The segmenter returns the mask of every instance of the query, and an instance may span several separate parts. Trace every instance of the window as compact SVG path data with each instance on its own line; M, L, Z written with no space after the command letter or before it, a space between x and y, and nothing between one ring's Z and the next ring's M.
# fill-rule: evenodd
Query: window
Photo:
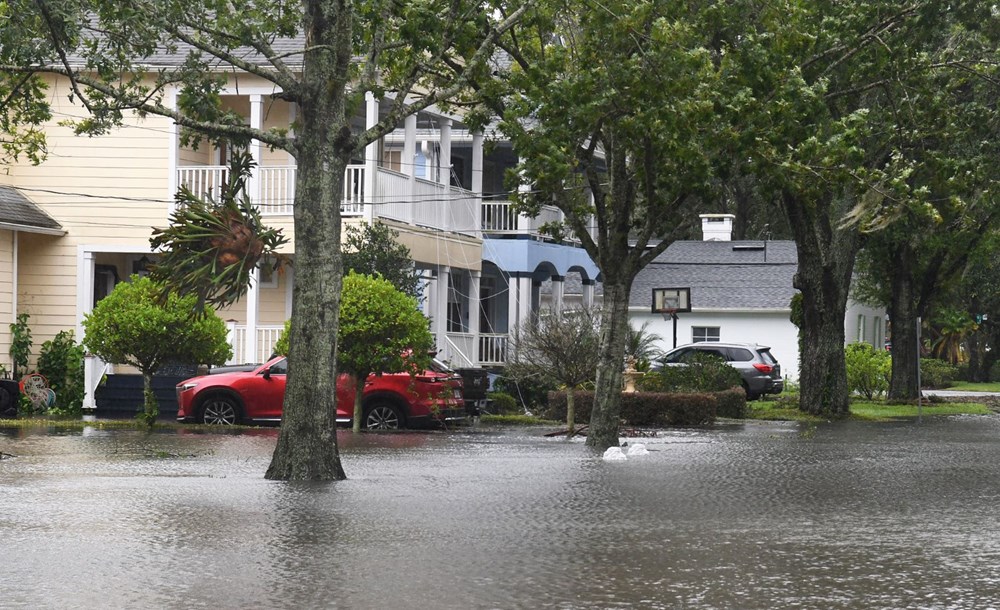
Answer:
M275 260L269 256L260 260L258 264L259 275L257 287L261 288L277 288L278 284L278 275L275 269Z
M720 327L692 327L692 342L716 342L720 341Z
M865 325L866 319L863 314L859 314L857 317L858 324L856 342L865 342Z
M882 330L882 321L881 317L876 315L872 317L873 325L873 345L876 349L880 350L884 348L884 338Z
M754 354L748 349L731 347L726 349L728 356L727 360L731 362L751 362L754 358Z

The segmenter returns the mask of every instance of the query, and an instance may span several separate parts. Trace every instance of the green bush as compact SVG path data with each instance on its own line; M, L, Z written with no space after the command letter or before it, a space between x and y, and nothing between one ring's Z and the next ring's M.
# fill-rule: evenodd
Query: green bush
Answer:
M47 380L50 388L55 392L56 402L49 410L63 415L79 415L82 411L82 406L84 395L84 347L75 342L73 331L61 331L53 339L43 343L38 360L38 370Z
M891 373L891 357L889 353L883 350L878 350L868 343L853 343L845 346L845 358L847 373L848 390L852 393L857 393L870 400L883 395L888 391Z
M950 387L957 377L958 370L956 366L942 360L929 358L921 358L920 362L921 376L921 386L928 388L945 388Z
M516 399L525 410L537 413L545 410L549 393L557 389L555 384L540 379L526 380L522 379L517 381L501 376L494 383L494 390L508 394Z
M693 355L686 366L664 366L661 370L646 373L637 383L638 390L652 392L714 392L723 391L736 386L742 386L743 381L740 372L716 355L705 353L699 353Z
M522 412L518 405L517 400L512 396L504 392L488 392L487 397L491 405L490 411L494 414L502 415L518 413Z
M737 419L744 419L747 415L747 404L746 393L742 386L737 385L727 390L714 393L716 400L716 416Z
M627 426L650 427L709 425L715 420L717 400L716 396L710 393L677 393L631 392L622 394L622 400L620 417ZM550 392L548 399L548 407L544 414L545 419L564 421L566 417L566 404L567 392ZM573 396L577 423L589 422L594 400L594 392L576 391Z

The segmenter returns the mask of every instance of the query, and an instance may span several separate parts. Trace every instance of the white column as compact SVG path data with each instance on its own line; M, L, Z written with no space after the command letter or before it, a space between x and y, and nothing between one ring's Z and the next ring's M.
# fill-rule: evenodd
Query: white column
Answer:
M76 337L81 343L84 339L83 317L92 312L93 302L95 271L95 252L81 249L78 253L77 292L77 314ZM83 408L90 409L96 408L95 391L99 379L95 379L95 368L101 365L95 357L86 357L84 361L84 377L85 385L84 389ZM14 310L15 322L17 312L15 303ZM13 294L17 295L17 286L15 285ZM18 232L14 232L15 238ZM15 278L17 277L15 268Z
M446 188L450 186L451 176L451 150L452 146L451 137L452 120L445 118L440 118L440 132L439 136L440 140L439 178L439 183Z
M474 366L478 365L480 361L479 353L480 313L481 309L480 298L481 271L471 271L470 275L469 296L469 332L472 337L472 353L468 355Z
M363 211L365 222L372 223L377 214L374 204L377 200L375 196L375 190L378 159L378 147L381 141L375 140L366 147L365 153L364 197L365 205ZM366 92L365 96L366 104L366 129L370 129L378 123L379 113L379 103L372 92Z
M19 245L19 231L11 231L12 235L11 283L11 315L10 324L16 324L18 312L18 267ZM77 340L81 342L82 338L78 325L77 336ZM78 322L82 322L81 318Z
M434 319L435 334L439 351L446 353L447 339L446 341L447 332L448 302L450 267L444 266L440 266L438 272L435 289Z
M414 114L406 117L404 124L404 144L401 159L401 170L409 178L407 192L411 201L415 201L416 182L415 177L416 144L417 116ZM406 219L412 224L415 217L414 204L406 206Z
M261 201L261 191L260 168L262 157L262 143L257 139L252 139L249 148L249 152L253 160L255 167L248 182L248 189L251 200L255 205L260 205ZM263 121L263 96L259 94L254 94L250 96L250 127L253 129L262 129Z
M595 280L584 279L582 282L582 298L584 307L589 308L594 305Z
M473 133L472 150L472 164L471 189L476 198L475 206L476 210L473 218L475 235L482 236L482 215L483 193L483 169L484 165L483 154L483 134L480 132Z
M294 268L290 265L286 265L284 268L284 279L286 288L285 295L285 318L290 319L293 308L294 286Z
M565 276L556 275L551 277L552 283L552 301L550 305L553 312L557 317L561 315L564 307L563 306L565 286Z
M170 148L169 153L169 168L167 200L169 201L168 206L168 216L175 211L175 203L174 196L178 190L177 178L180 154L180 127L175 121L171 121L169 129L169 136L168 140ZM166 106L172 110L177 110L177 88L171 88L168 93L165 100Z
M257 334L259 299L259 291L260 271L256 267L251 273L251 282L246 295L247 309L246 319L247 319L244 357L244 363L257 363Z
M519 288L517 275L516 271L508 276L508 306L507 310L508 324L508 335L512 335L519 323L518 314L519 310L518 305L519 300L518 293Z

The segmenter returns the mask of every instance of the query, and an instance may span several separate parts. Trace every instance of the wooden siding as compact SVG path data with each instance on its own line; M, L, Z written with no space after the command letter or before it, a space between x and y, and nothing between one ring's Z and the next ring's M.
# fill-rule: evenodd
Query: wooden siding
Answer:
M12 363L9 355L10 341L10 324L14 323L13 304L13 243L14 235L12 231L0 229L0 365L4 366L7 371L11 373Z

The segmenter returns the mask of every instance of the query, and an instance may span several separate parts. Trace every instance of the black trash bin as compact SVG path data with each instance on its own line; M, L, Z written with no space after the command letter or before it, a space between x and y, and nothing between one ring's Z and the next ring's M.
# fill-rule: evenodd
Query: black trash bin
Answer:
M0 379L0 418L16 418L18 414L18 410L20 393L18 384L15 380Z

